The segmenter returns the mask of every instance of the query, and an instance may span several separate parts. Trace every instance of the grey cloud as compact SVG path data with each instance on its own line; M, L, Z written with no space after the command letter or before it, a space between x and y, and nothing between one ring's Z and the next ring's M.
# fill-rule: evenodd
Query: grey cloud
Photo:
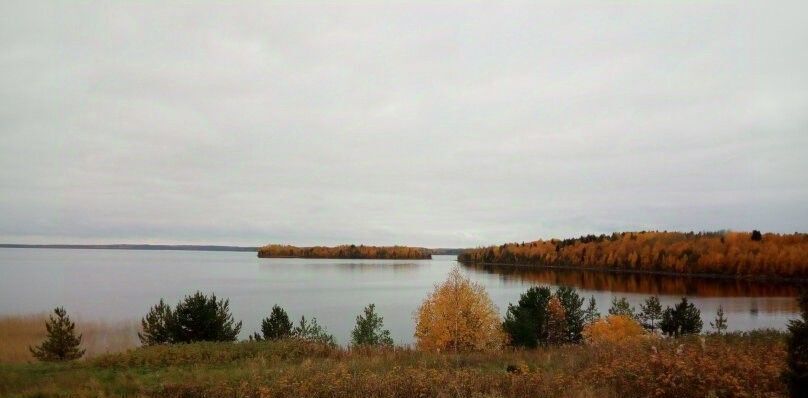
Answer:
M0 158L0 242L169 242L258 244L270 241L304 244L364 243L463 246L630 229L757 229L790 232L808 227L808 161L804 151L808 143L808 27L801 21L807 6L797 1L773 5L762 2L549 3L515 2L485 4L325 3L152 4L113 2L2 2L0 10Z

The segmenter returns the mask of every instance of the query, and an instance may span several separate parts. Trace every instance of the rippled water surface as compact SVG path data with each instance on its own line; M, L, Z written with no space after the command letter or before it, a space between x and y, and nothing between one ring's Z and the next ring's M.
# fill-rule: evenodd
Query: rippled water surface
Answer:
M342 343L346 342L358 314L366 304L374 302L397 343L411 343L414 325L412 314L426 295L457 263L454 256L437 256L432 260L371 260L259 259L252 252L226 252L46 249L4 249L0 250L0 315L47 311L60 304L83 318L115 321L138 319L162 297L173 304L184 295L199 290L229 298L234 316L244 322L242 336L257 330L262 317L267 316L273 304L281 304L294 318L315 316ZM796 286L744 281L528 269L521 267L461 266L462 270L474 280L484 285L503 314L509 302L516 302L521 292L531 285L570 285L578 288L585 297L595 296L602 313L606 313L612 296L625 296L636 306L648 295L658 294L664 305L672 304L684 295L692 299L701 310L707 328L719 305L723 305L731 329L784 328L788 319L796 316Z

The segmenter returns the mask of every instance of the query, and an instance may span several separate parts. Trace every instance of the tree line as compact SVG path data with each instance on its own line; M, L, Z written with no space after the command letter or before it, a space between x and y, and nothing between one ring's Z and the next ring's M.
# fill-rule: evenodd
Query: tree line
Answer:
M546 345L622 343L633 340L664 337L673 338L702 333L701 311L684 297L676 304L663 309L657 296L648 297L636 310L624 297L613 299L607 315L603 316L598 312L594 296L584 299L574 288L562 286L553 290L548 287L534 286L521 294L517 303L510 303L503 320L483 286L471 281L455 267L444 282L437 286L424 300L415 313L416 349L437 352L492 351L508 346L528 349ZM229 308L229 300L197 292L186 297L173 307L160 300L141 320L142 331L138 335L144 346L212 341L232 342L237 340L243 324L234 320ZM335 338L313 318L308 322L303 315L295 327L284 309L276 305L261 323L261 330L250 335L249 340L259 341L293 339L335 346ZM85 352L80 348L82 335L76 335L75 326L62 307L56 309L46 325L47 335L45 342L30 349L36 358L46 361L60 361L80 358ZM808 384L808 292L803 292L799 300L802 318L789 321L787 369L783 376L793 391L805 392ZM351 347L393 347L393 341L374 305L370 303L356 318L356 324L351 334ZM711 333L720 334L726 333L728 322L720 306L711 324Z
M754 232L703 232L697 233L643 231L616 233L609 235L588 235L577 238L560 240L556 239L517 243L512 243L469 250L460 254L457 260L467 263L492 263L533 265L678 273L683 274L713 274L756 277L808 278L808 234L779 234Z
M299 247L287 245L272 244L263 246L258 249L258 257L264 258L281 257L320 258L361 259L431 259L432 255L430 250L424 248L401 246L387 246L343 245L332 247L321 246L307 247Z

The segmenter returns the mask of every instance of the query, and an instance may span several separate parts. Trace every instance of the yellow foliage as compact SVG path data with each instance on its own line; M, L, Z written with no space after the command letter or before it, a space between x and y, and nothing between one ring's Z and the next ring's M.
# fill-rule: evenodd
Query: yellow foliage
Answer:
M600 319L585 326L582 333L586 341L591 344L608 343L620 343L634 340L646 334L645 331L639 323L631 317L623 315L613 315Z
M501 321L496 307L482 286L472 282L461 274L458 267L450 272L448 279L436 288L424 301L416 313L416 345L418 349L429 351L461 351L488 350L500 348L505 342L505 334L501 327Z

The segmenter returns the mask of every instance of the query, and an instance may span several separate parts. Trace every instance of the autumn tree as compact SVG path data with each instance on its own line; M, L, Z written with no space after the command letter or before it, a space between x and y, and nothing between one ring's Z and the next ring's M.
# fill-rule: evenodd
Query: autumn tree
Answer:
M728 327L727 323L727 319L724 315L723 306L719 305L714 321L710 322L710 327L714 330L716 334L721 334L725 332Z
M610 343L619 343L633 340L645 334L643 328L634 318L624 315L610 315L585 326L583 333L586 342L591 344Z
M558 296L552 296L548 302L547 307L547 342L551 344L561 344L568 341L568 334L565 310Z
M383 346L388 347L394 345L389 330L383 328L383 317L379 315L375 312L375 304L370 303L364 310L363 314L358 315L356 319L356 325L352 332L352 345L357 346Z
M808 396L808 290L804 290L798 299L801 312L801 319L796 319L789 321L788 327L789 335L787 341L787 349L786 370L783 375L783 377L787 385L792 398L804 397Z
M663 333L669 336L677 337L688 334L699 334L703 325L700 315L700 311L684 297L683 297L680 303L676 304L675 308L667 307L663 313L662 319L659 326Z
M58 307L54 309L54 315L51 315L45 325L47 334L45 340L38 346L28 348L34 357L42 361L67 361L77 359L84 355L85 350L80 348L82 340L82 334L76 335L75 330L75 323L71 321L63 307Z
M637 317L641 324L646 330L653 331L657 330L659 326L659 322L662 318L663 310L659 300L657 296L651 296L640 305L640 312Z
M453 268L446 281L436 286L416 311L416 326L415 331L416 345L420 350L437 351L452 351L489 350L501 347L506 340L500 323L497 309L484 289L480 284L474 283L462 275L459 268Z
M546 287L530 287L525 293L521 294L517 305L509 304L503 325L503 328L510 337L510 343L515 346L520 346L534 348L541 342L546 341L547 337L546 325L547 321L547 304L552 295L550 289Z

